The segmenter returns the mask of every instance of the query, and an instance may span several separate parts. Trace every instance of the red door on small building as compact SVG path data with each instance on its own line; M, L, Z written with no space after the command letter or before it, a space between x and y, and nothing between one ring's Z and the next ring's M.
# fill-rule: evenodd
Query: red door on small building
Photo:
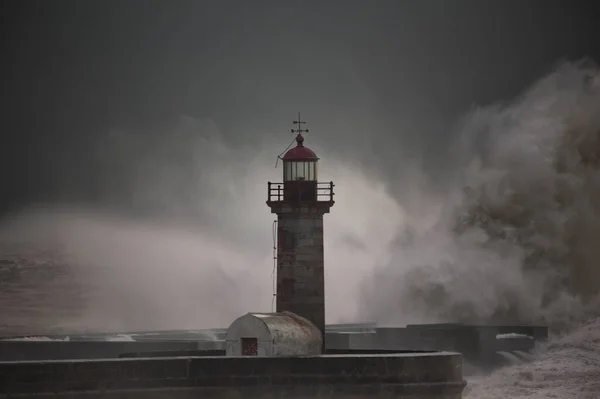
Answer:
M242 356L257 356L258 352L258 345L257 338L241 338L241 342L242 348L241 352Z

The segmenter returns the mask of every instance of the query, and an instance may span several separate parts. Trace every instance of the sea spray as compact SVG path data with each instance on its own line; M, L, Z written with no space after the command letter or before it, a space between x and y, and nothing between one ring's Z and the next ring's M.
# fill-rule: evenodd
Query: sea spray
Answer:
M381 324L403 324L415 322L518 323L548 323L557 330L590 316L593 307L587 305L600 291L600 271L597 266L600 252L597 242L600 230L600 75L596 67L587 62L565 64L537 82L512 102L475 109L463 119L448 164L443 187L415 190L411 196L422 198L418 210L402 204L410 216L400 231L389 262L378 266L370 279L365 282L365 300L361 302L363 318L375 319Z

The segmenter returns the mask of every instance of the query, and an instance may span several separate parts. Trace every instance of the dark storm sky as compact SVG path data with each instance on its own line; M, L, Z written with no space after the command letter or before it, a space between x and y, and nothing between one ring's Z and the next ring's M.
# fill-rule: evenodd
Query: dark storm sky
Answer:
M414 149L435 158L449 138L452 123L473 104L486 104L511 98L562 59L596 58L600 51L598 23L600 17L593 0L539 1L445 0L231 1L174 0L44 1L2 1L2 78L1 210L9 210L32 201L55 199L102 200L97 188L98 173L89 158L96 139L113 128L158 131L181 115L211 118L231 143L249 142L257 132L278 131L284 136L297 111L303 111L325 146L336 144L384 174L403 151Z

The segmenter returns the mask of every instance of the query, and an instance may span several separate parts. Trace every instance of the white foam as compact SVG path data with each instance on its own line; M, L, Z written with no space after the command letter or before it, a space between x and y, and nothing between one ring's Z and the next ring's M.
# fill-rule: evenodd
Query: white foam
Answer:
M550 398L563 399L600 399L600 319L596 319L577 328L569 334L554 338L547 346L546 351L540 354L531 362L509 366L501 369L487 376L469 378L464 397L468 399L519 399L523 398L534 399Z
M109 336L104 340L109 341L121 341L132 342L136 340L130 335L126 334L125 334L118 334L110 336Z
M3 339L1 340L8 341L70 341L70 337L58 338L52 338L44 336L28 336L24 337L19 337Z
M496 339L509 339L522 338L526 338L533 339L533 337L523 334L512 333L508 333L506 334L500 334L496 335Z

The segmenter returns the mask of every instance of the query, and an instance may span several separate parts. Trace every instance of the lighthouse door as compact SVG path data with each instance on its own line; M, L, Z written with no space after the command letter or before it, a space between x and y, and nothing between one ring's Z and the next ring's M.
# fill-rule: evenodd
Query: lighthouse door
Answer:
M257 338L241 338L241 344L242 348L241 352L242 356L257 356L258 354L258 345Z

